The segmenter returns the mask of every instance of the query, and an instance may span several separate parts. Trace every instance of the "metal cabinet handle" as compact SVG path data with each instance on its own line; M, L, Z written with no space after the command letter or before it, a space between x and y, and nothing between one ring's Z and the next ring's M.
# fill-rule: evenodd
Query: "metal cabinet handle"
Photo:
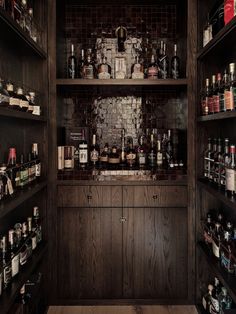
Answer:
M158 195L153 195L153 199L156 200L158 199Z
M92 199L92 195L87 195L87 199L90 200Z
M123 223L127 221L126 217L120 217L120 222Z

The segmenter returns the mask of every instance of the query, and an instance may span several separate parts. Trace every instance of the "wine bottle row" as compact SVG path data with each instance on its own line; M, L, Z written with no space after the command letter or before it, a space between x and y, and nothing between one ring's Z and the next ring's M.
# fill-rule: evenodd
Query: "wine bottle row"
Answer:
M215 277L214 282L214 284L210 283L207 288L209 290L203 295L202 300L202 304L207 314L224 314L226 309L227 310L231 309L234 305L232 299L228 293L226 288L222 285L217 277Z
M25 32L28 35L36 42L40 44L41 44L41 32L38 25L36 23L34 17L32 3L29 6L28 3L30 1L24 0L1 0L0 3L0 7L2 7L7 13Z
M235 73L236 68L235 63L230 63L228 69L224 70L223 79L221 73L217 73L216 75L212 75L211 83L209 78L206 79L205 89L202 94L201 101L201 111L202 115L206 115L211 114L228 111L232 111L236 109L236 71Z
M100 53L94 49L88 49L85 57L85 50L81 49L79 58L76 56L75 51L74 44L71 45L71 49L67 64L68 71L67 76L73 79L77 78L88 79L112 79L110 78L119 79L131 78L134 79L165 79L169 78L178 79L180 76L180 59L177 54L177 45L174 44L173 54L170 61L166 49L166 44L164 41L160 41L160 48L156 51L151 48L146 47L140 48L140 51L135 53L134 57L128 57L128 52L124 49L120 51L119 46L120 41L118 37L117 42L116 53L112 53L107 49L102 49L102 53Z
M223 216L222 212L218 210L212 209L207 214L206 220L204 221L203 228L203 234L204 240L207 245L209 249L217 259L219 259L221 267L231 274L236 275L236 228L230 220Z
M174 139L170 130L162 136L160 133L156 136L152 133L149 139L142 135L139 139L139 145L134 146L132 137L125 137L125 130L122 128L120 143L120 147L114 146L114 144L111 148L107 142L103 148L99 147L96 134L93 134L91 146L88 144L85 138L85 132L82 132L82 139L78 147L70 146L63 146L58 147L58 170L71 169L77 168L80 169L86 168L90 166L106 169L120 167L132 168L136 167L141 169L145 168L170 169L183 169L183 163L181 160L177 160L178 140Z
M6 84L6 90L3 85L3 80L0 79L0 107L6 107L17 110L30 113L34 115L40 115L41 113L41 107L36 103L35 98L36 100L36 95L34 91L29 91L25 93L22 87L19 87L15 90L14 86L11 81Z
M210 182L221 188L227 192L229 196L234 196L236 192L236 170L235 144L229 144L229 139L227 138L224 139L224 149L222 146L222 139L214 139L208 138L208 145L206 150L204 154L204 177Z
M39 209L36 205L33 209L32 217L27 217L27 221L16 223L13 228L9 230L7 235L2 235L0 243L0 253L1 251L0 260L0 295L2 294L3 290L8 288L20 272L25 266L29 262L34 250L35 250L42 240L42 229Z
M32 151L28 155L28 159L26 163L23 153L20 157L20 161L17 161L16 150L15 148L10 148L9 151L7 164L0 164L0 200L4 199L8 197L18 190L23 188L35 182L35 180L40 178L41 174L41 162L38 155L38 144L33 142L32 147Z

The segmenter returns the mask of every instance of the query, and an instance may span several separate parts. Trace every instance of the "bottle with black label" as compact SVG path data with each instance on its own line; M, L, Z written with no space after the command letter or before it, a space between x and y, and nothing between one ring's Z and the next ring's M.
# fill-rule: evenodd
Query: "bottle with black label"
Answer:
M148 154L148 164L151 168L156 167L157 161L156 146L154 142L154 135L152 132L150 140L150 148Z

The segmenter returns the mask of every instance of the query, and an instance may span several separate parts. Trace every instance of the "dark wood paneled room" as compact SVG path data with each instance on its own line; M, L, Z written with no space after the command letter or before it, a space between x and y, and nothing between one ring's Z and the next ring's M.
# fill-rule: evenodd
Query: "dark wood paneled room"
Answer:
M0 0L0 314L236 314L236 46L236 0L109 0Z

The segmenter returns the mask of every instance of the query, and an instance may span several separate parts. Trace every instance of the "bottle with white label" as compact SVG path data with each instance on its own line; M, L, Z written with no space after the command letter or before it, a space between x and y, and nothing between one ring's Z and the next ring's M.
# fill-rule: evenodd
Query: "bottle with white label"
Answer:
M25 112L28 111L29 106L29 102L25 95L24 94L23 89L20 87L18 87L17 90L17 94L20 99L20 104L19 108L20 110Z
M8 82L6 86L7 90L8 93L10 97L9 102L9 106L10 108L20 110L20 99L16 93L14 91L14 87L12 83Z
M228 166L227 164L226 171L226 192L227 190L229 194L233 196L235 193L236 181L235 183L236 177L235 160L235 145L230 145L230 162Z
M64 149L64 168L67 169L72 169L73 167L73 159L72 150L72 146L65 146Z
M84 168L85 167L87 166L88 162L88 146L87 142L85 138L85 131L83 128L82 133L82 138L80 143L79 144L79 163L80 167Z
M32 146L32 161L34 161L35 165L35 177L38 178L41 176L41 162L39 158L38 149L38 143L33 143Z
M161 148L161 138L158 138L157 141L157 166L158 168L162 168L163 164L163 154Z

